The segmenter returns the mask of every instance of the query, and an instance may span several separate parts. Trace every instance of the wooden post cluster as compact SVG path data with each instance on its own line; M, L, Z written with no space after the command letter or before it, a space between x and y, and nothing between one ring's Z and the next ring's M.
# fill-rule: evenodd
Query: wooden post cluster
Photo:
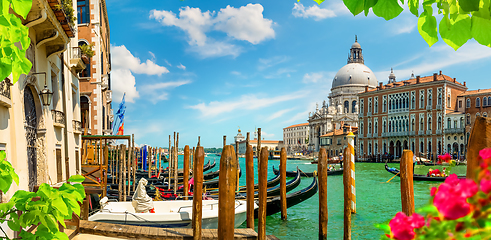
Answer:
M177 135L177 139L176 136L176 132L174 132L174 167L173 171L174 175L174 183L173 187L174 193L175 195L177 193L178 181L178 145L178 132Z
M199 146L196 151L194 158L194 172L193 170L194 177L193 200L192 224L193 230L193 240L201 240L202 236L201 237L202 219L202 197L203 191L202 193L203 181L203 170L202 172L204 161L204 151L203 147Z
M287 211L286 190L286 165L287 155L286 150L284 147L281 149L280 156L280 195L281 215L281 219L283 220L287 220Z
M400 180L401 194L402 210L407 216L411 216L415 212L414 199L413 176L413 155L412 151L408 150L404 150L401 158L400 165Z
M173 151L171 145L171 135L169 135L169 140L168 157L168 175L168 190L170 190L171 180L171 174L173 158Z
M219 184L219 201L218 224L218 239L222 239L225 240L230 239L234 239L235 209L235 184L237 180L237 161L235 152L233 146L229 145L225 145L223 149L220 161Z
M118 163L118 173L119 177L118 190L118 197L119 201L123 201L123 195L122 188L123 184L122 177L123 173L122 169L123 169L122 165L123 153L123 145L120 145L119 148Z
M268 158L268 147L263 147L260 153L261 153L259 161L259 165L258 170L259 170L258 181L259 200L258 219L258 240L266 240L266 214L267 208L266 210L267 200L267 180Z
M319 239L323 240L327 239L327 233L328 215L327 192L327 170L328 166L326 148L320 148L318 159L318 171L319 193Z
M349 158L350 152L349 148L345 148L343 155L344 168L343 171L344 198L344 240L351 240L351 212L352 214L351 205L351 195L352 197L351 190L351 159Z
M133 182L132 186L133 192L135 191L136 183L136 176L137 160L136 155L137 155L136 151L133 150L132 167L133 165ZM135 147L134 141L134 134L132 134L132 149L136 148Z
M246 162L246 180L247 202L247 228L254 228L254 168L253 151L252 147L249 143L250 132L247 133L246 144L246 156L245 154Z

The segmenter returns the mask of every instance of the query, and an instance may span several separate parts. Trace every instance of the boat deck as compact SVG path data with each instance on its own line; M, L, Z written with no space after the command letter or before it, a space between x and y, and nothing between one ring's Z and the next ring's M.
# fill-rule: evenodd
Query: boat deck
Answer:
M115 224L105 223L80 220L79 227L79 232L89 234L120 238L133 239L193 239L193 228L164 228L146 227ZM235 235L234 239L258 239L258 234L252 229L246 228L244 229L235 229ZM217 229L202 229L202 239L218 239ZM274 236L268 234L267 238L272 240L279 239Z

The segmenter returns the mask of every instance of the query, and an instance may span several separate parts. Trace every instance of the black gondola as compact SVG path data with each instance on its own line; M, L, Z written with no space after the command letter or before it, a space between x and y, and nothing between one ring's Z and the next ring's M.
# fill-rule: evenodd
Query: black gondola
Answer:
M308 199L317 193L318 189L318 185L317 178L314 176L312 184L307 187L299 191L287 194L286 197L287 204L287 208L294 206ZM266 215L269 216L279 212L281 212L281 200L279 195L275 197L267 199ZM254 212L254 217L258 219L258 208L256 208Z
M268 188L276 186L280 183L280 178L281 180L280 174L276 174L272 179L268 180L267 185ZM213 190L211 191L207 191L207 193L211 195L215 195L218 194L218 190ZM239 188L239 192L244 192L248 189L247 188L246 186L242 186L240 187ZM258 189L258 184L255 184L254 187L254 189Z
M425 175L413 174L413 181L436 181L443 182L448 177L429 177ZM389 168L387 164L385 164L385 168L387 172L391 173L400 177L399 172L400 172L399 169L393 168ZM458 178L463 179L467 178L464 176L458 176Z
M342 175L343 173L343 169L341 168L342 169L328 171L328 175ZM301 176L304 177L314 177L314 172L304 172L298 169L298 167L297 166L297 170L300 171ZM286 176L289 177L295 177L297 174L297 172L295 171L286 171ZM275 169L274 165L273 168L274 175L275 174L279 174L279 170Z
M292 190L297 187L300 183L301 181L301 177L299 171L297 171L297 174L294 179L291 180L286 183L286 192L288 192ZM278 186L272 187L267 189L267 196L270 197L278 196L280 193L280 185L276 185ZM245 193L239 193L236 197L236 199L241 199L241 198L245 199L247 196L247 194ZM254 192L254 196L256 199L259 195L259 192L257 191Z
M216 166L216 162L214 159L214 161L211 165L211 161L209 159L208 163L203 166L203 172L207 171L211 169ZM143 177L148 178L148 171L138 170L136 173L136 177L139 178ZM169 173L168 170L163 170L160 176L161 179L165 178L163 177L168 177ZM178 176L183 176L183 171L184 170L180 169L178 171Z

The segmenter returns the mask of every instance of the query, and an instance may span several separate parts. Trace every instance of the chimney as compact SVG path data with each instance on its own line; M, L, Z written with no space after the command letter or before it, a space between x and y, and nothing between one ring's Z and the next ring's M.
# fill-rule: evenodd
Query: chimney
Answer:
M420 75L416 76L416 83L419 84L420 82L420 76L418 76Z
M379 89L381 89L382 91L383 87L383 83L381 81L379 84Z
M442 75L442 71L440 69L439 74L440 75Z
M437 73L434 73L433 76L433 81L437 81Z
M365 86L365 92L368 92L368 86Z
M464 80L463 85L466 86L466 82Z
M453 82L456 83L456 78L453 78Z

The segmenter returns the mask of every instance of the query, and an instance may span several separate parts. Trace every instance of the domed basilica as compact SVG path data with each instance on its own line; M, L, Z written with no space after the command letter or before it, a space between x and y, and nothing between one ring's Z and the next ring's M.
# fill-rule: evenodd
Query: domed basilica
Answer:
M331 90L328 97L329 106L324 99L321 109L316 105L316 109L313 113L309 113L309 150L317 152L320 147L320 136L326 134L334 129L341 129L345 124L355 127L358 125L358 100L357 93L365 91L366 88L373 89L379 84L373 72L365 65L361 46L355 37L355 43L351 46L350 53L348 57L347 64L339 70L333 79Z

